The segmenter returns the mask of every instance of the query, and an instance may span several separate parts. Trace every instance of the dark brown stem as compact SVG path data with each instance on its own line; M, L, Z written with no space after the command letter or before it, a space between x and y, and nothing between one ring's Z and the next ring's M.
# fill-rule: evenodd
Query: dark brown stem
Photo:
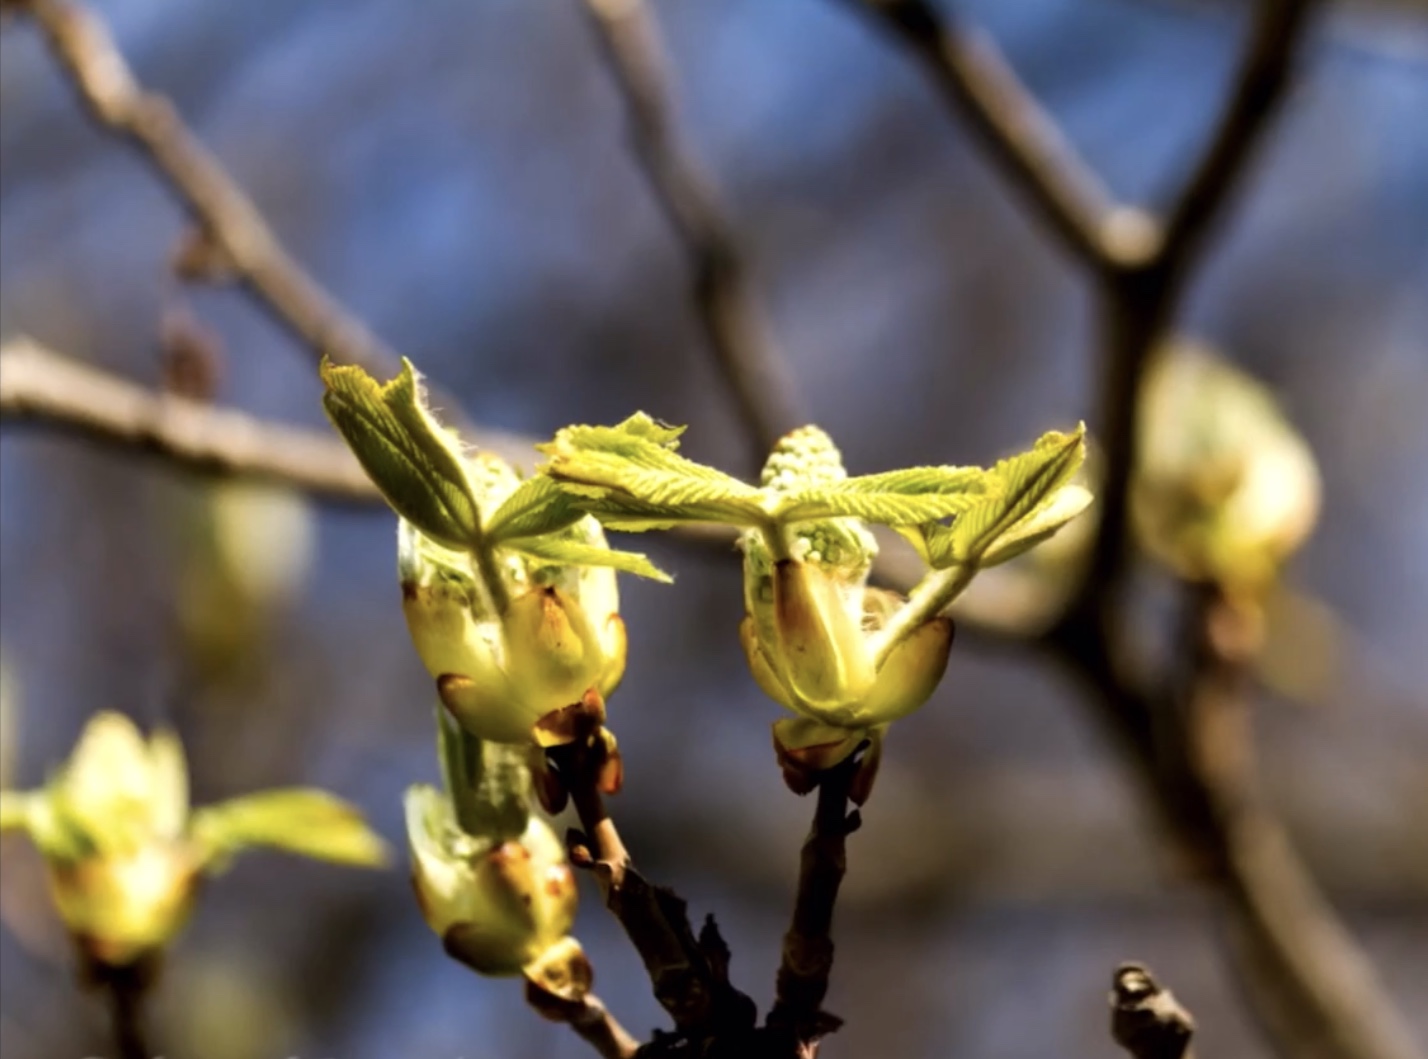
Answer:
M657 1000L669 1012L681 1037L688 1040L735 1040L751 1032L756 1014L752 1001L729 984L728 952L710 917L698 937L690 925L686 902L670 889L650 884L635 868L614 823L606 809L599 787L607 750L593 729L588 729L571 743L549 750L549 757L579 816L583 833L572 838L576 863L584 862L596 875L609 910L618 919L644 963Z
M704 331L735 397L760 459L783 434L806 421L785 362L776 349L750 290L742 254L710 183L681 142L676 131L656 28L644 0L583 0L629 115L636 155L658 201L683 242L694 271L694 298Z
M74 0L10 0L8 8L29 17L41 30L57 62L98 126L133 145L193 215L202 235L222 263L221 271L235 276L280 323L317 354L341 363L360 365L381 378L393 377L400 369L400 359L337 301L287 253L257 208L209 150L188 130L170 100L144 89L135 78L101 16ZM458 402L428 386L445 419L467 430Z
M131 964L114 965L82 956L82 979L103 992L109 1011L117 1059L154 1059L155 1054L148 1045L143 1026L144 1002L157 970L157 962L151 958L143 958Z
M839 890L846 870L846 838L860 823L857 813L848 814L849 794L857 766L852 758L821 776L813 824L801 850L799 879L792 921L784 939L782 959L776 982L776 1000L767 1020L769 1027L790 1030L801 1046L808 1047L840 1025L842 1020L820 1009L828 990L834 955L831 929Z
M1168 990L1163 989L1146 968L1137 964L1124 964L1115 973L1111 998L1111 1027L1113 1039L1135 1059L1192 1059L1191 1042L1195 1027L1193 1018Z

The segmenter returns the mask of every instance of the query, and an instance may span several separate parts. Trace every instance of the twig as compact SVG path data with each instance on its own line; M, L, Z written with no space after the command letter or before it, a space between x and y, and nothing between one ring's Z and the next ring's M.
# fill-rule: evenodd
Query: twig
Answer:
M1105 468L1099 498L1101 520L1079 604L1089 604L1091 594L1113 595L1128 555L1128 497L1134 461L1137 398L1148 359L1177 313L1181 296L1204 247L1284 95L1291 65L1314 0L1259 0L1253 29L1236 80L1209 146L1168 215L1158 248L1144 258L1104 271L1103 299L1107 353L1099 432Z
M1195 1027L1193 1018L1171 993L1158 984L1146 967L1128 962L1116 970L1111 997L1111 1031L1114 1040L1136 1059L1192 1059L1191 1042Z
M219 408L178 395L154 393L123 379L52 352L25 338L7 343L0 352L0 414L5 424L32 423L69 431L97 440L157 454L180 466L204 473L264 480L300 488L320 497L349 502L380 502L382 498L344 444L328 434L262 421L238 411Z
M545 1018L568 1025L575 1033L592 1046L603 1059L633 1059L639 1049L639 1044L620 1024L596 996L588 995L577 1001L568 1000L549 993L529 981L526 988L527 1003Z
M636 870L600 795L600 777L606 763L606 746L598 737L599 723L587 714L575 719L576 738L571 743L548 750L548 755L579 816L583 832L571 834L573 862L594 871L610 911L618 919L646 966L656 999L670 1014L682 1039L736 1041L752 1033L756 1012L752 1001L733 987L728 978L729 953L710 916L697 938L688 920L687 903L671 890L651 884Z
M849 792L858 766L853 757L821 775L813 823L800 855L800 871L794 913L783 943L782 959L776 982L776 1000L767 1020L768 1027L789 1030L811 1056L818 1039L838 1028L842 1020L820 1009L828 989L834 956L831 928L837 897L846 869L846 838L860 823L858 812L848 813Z
M1254 636L1244 630L1254 623L1243 608L1212 586L1196 586L1190 617L1190 684L1183 710L1189 777L1212 823L1204 842L1229 895L1245 985L1256 996L1263 1021L1278 1038L1293 1043L1293 1055L1333 1059L1422 1059L1409 1028L1387 997L1368 959L1336 916L1258 791L1249 705Z
M683 241L694 270L694 295L699 317L754 442L759 446L759 460L785 432L806 422L787 367L774 346L749 289L743 257L709 182L680 142L674 124L657 31L644 0L580 0L597 34L629 115L636 155L655 195Z
M144 1000L158 972L158 958L149 954L130 964L117 965L106 962L81 949L79 968L82 983L103 992L109 1011L111 1028L116 1050L116 1059L152 1059L155 1054L149 1047L143 1025Z
M1121 211L1097 174L1083 161L1029 91L1025 89L993 43L981 33L940 11L927 0L844 0L881 21L901 38L928 70L941 94L951 103L1052 232L1081 262L1098 270L1110 262L1140 260L1148 244L1146 226L1137 214Z
M379 377L393 377L400 368L398 357L334 299L285 250L261 213L209 150L188 129L169 100L139 85L101 16L74 0L8 0L7 9L26 15L40 28L54 56L98 126L134 145L183 203L227 272L236 275L273 317L320 356L329 356L334 362L360 365ZM435 387L428 387L447 417L466 429L459 403Z

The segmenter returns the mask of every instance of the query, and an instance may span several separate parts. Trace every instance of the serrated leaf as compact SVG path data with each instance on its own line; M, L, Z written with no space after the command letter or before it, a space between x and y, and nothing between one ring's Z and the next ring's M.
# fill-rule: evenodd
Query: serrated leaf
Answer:
M947 533L934 532L929 535L928 548L934 559L960 563L977 562L994 548L998 539L1038 512L1074 474L1085 458L1084 424L1071 433L1050 432L1042 436L1031 450L998 462L990 471L987 496L955 519Z
M356 808L324 790L294 788L275 790L237 798L221 804L196 810L191 819L191 833L208 870L222 870L234 854L255 847L268 847L330 862L359 866L377 867L387 863L387 850L381 839L369 828Z
M781 498L775 509L775 516L785 522L848 516L891 526L910 526L959 514L975 504L985 492L987 472L979 468L919 467L846 479L796 491Z
M708 521L750 526L765 521L759 489L715 469L684 458L675 451L679 429L661 426L641 412L615 427L573 426L559 431L552 442L538 447L551 459L544 469L553 479L578 487L570 491L582 508L614 528L644 528L693 521Z
M1088 507L1093 498L1089 490L1077 485L1067 485L1058 490L1041 508L997 539L993 547L983 554L979 561L981 567L995 566L1013 559L1053 536Z
M493 545L510 538L530 537L559 531L572 525L586 514L558 484L544 475L538 475L523 482L488 520L485 529L486 540Z
M549 564L564 566L588 566L607 567L666 583L672 582L671 576L659 569L643 554L615 550L602 546L547 535L533 538L520 538L506 542L504 547Z
M379 384L362 368L322 363L321 376L327 388L323 400L324 410L392 508L425 534L453 548L469 547L479 530L478 506L463 464L459 443L453 434L438 423L426 409L412 364L404 358L402 373L386 384Z

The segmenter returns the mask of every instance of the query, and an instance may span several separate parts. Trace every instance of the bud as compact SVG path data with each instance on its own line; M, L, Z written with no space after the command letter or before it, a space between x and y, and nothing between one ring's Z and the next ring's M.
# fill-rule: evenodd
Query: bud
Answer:
M351 807L320 791L294 790L270 792L190 811L187 770L181 746L172 734L161 729L146 740L130 720L118 713L102 712L90 721L69 761L47 788L29 792L0 792L0 828L25 828L45 858L52 898L60 916L88 957L112 968L135 963L168 943L187 922L203 876L220 871L236 851L254 845L274 846L337 862L375 866L383 859L382 845Z
M1248 598L1257 597L1274 580L1283 561L1305 540L1317 519L1321 480L1311 451L1264 386L1210 350L1183 340L1160 351L1147 376L1140 408L1137 463L1131 510L1137 534L1147 549L1186 579L1217 581L1230 592Z
M482 974L496 976L523 975L554 995L576 1000L587 991L593 974L578 942L568 934L576 916L577 894L575 880L561 844L546 821L532 815L520 837L501 841L468 833L459 826L449 797L429 786L409 788L405 803L414 885L424 917L452 956Z
M403 520L399 533L399 563L405 616L418 654L435 679L442 702L469 732L483 739L507 743L528 742L541 718L579 702L593 688L602 699L617 687L625 665L626 644L613 568L589 566L563 567L540 564L514 552L500 555L498 566L502 592L510 601L500 615L468 553L452 551L420 535L414 527ZM599 524L588 518L570 529L595 546L605 545Z
M951 619L936 616L915 629L878 666L875 635L904 601L897 594L867 588L867 578L877 551L875 539L860 520L843 516L782 527L787 555L775 558L762 529L744 534L746 616L740 627L741 640L754 678L765 693L800 717L775 724L775 743L791 786L799 789L793 773L800 770L816 772L836 765L865 742L878 743L887 724L916 710L929 698L945 671L952 638ZM805 427L781 440L764 469L764 487L775 492L793 492L843 478L841 462L826 433Z

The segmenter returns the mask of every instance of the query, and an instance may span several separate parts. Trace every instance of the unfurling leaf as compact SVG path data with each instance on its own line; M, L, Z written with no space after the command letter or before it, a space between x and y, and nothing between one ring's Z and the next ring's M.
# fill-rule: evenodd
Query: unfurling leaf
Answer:
M463 461L460 444L453 433L440 425L426 408L414 369L404 358L402 373L386 384L379 384L362 368L322 363L321 374L327 389L322 402L329 417L393 509L431 538L456 549L469 547L480 530L478 508Z
M1013 557L1056 531L1084 508L1090 497L1078 486L1070 496L1058 496L1079 468L1085 457L1085 427L1081 424L1071 433L1050 432L1042 436L1031 450L998 462L988 473L987 495L956 517L950 527L926 526L926 556L933 567L963 564L989 565Z
M538 447L551 459L543 470L552 478L567 485L577 504L611 528L637 531L687 522L716 522L737 525L756 525L766 521L760 490L712 468L690 461L676 453L679 430L661 426L641 412L616 426L571 426L559 431L552 441Z
M506 547L527 557L554 565L577 567L605 567L666 583L673 582L671 576L658 568L643 554L616 550L600 545L596 545L554 536L516 538L506 543Z
M542 475L525 480L487 520L484 530L487 543L494 545L515 538L531 537L561 531L579 521L585 514L565 491L550 478Z
M205 864L221 869L231 855L253 847L269 847L335 863L375 867L384 865L389 857L383 841L366 825L359 811L348 803L325 792L312 789L284 789L246 796L194 811L191 831Z

